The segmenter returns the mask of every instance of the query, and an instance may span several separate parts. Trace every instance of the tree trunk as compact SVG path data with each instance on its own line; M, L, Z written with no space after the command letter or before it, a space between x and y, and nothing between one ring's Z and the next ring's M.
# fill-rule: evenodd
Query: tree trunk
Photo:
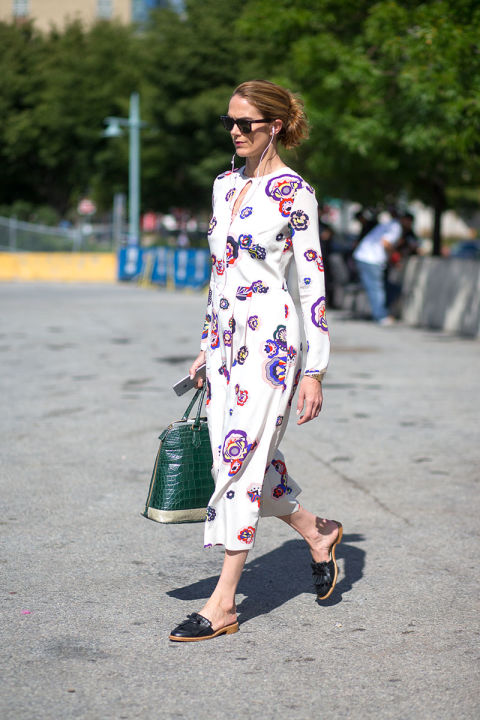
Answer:
M432 256L439 256L441 253L441 226L442 216L446 208L446 198L444 185L439 181L434 181L432 189L434 214L433 241Z

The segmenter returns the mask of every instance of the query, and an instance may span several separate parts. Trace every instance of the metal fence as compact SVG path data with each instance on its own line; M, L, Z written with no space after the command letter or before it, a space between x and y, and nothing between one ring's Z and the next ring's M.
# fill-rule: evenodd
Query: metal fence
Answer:
M85 225L74 228L61 228L21 221L14 217L0 217L0 250L49 252L50 251L78 251L91 249L92 244L97 249L113 250L113 230L111 224L101 225Z
M14 251L19 250L42 251L71 251L80 249L82 242L82 237L79 229L57 228L45 225L21 221L13 217L0 217L0 249Z

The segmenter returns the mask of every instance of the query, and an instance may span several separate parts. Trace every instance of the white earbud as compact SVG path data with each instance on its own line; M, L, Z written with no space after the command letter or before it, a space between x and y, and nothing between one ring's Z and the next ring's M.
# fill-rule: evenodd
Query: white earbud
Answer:
M273 127L271 130L271 134L272 136L276 134L275 130Z

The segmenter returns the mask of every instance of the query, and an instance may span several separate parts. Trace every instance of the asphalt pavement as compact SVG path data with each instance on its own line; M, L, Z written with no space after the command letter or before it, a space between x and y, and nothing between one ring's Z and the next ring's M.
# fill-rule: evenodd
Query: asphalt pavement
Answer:
M206 296L126 286L1 284L0 289L0 391L2 654L0 714L3 720L258 719L454 719L479 718L479 506L479 342L402 326L384 329L333 311L329 316L333 348L320 419L298 428L292 416L282 447L291 474L304 489L300 499L307 508L344 523L344 540L338 549L340 580L331 599L317 604L311 583L308 550L286 525L272 518L261 520L256 543L238 589L239 633L202 643L170 644L168 633L188 613L199 609L213 588L222 560L221 548L203 550L202 524L161 525L141 517L161 430L184 412L187 403L170 390L196 356Z

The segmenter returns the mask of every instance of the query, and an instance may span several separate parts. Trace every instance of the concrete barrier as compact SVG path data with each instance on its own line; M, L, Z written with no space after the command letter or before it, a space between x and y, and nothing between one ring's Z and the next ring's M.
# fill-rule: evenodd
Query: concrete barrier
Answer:
M403 282L402 295L402 319L407 325L431 328L471 337L478 336L480 328L480 261L475 260L425 257L413 257L408 260Z
M114 283L117 279L117 257L115 253L77 253L47 252L43 253L33 252L2 252L0 256L0 281L45 281L70 282Z

